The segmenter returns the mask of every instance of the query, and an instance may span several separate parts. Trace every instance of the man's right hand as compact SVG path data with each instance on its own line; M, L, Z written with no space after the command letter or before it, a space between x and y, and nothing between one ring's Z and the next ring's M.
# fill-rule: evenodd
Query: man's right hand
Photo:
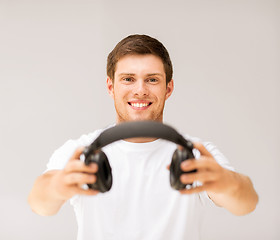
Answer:
M90 189L83 189L82 186L86 184L92 184L96 182L96 177L95 173L98 171L98 167L96 163L86 166L79 158L82 153L84 148L78 148L67 163L64 169L60 170L51 170L42 175L37 178L31 191L28 198L28 201L33 211L41 215L52 215L56 214L64 203L73 196L78 194L83 195L96 195L99 191L94 190Z
M95 163L93 163L88 166L85 165L79 158L82 153L84 148L78 148L74 153L66 165L64 169L58 172L53 177L51 181L51 185L53 192L57 198L65 201L77 194L86 195L96 195L99 191L91 189L83 189L82 186L86 184L92 184L96 182L96 177L95 173L97 173L98 169L98 165Z

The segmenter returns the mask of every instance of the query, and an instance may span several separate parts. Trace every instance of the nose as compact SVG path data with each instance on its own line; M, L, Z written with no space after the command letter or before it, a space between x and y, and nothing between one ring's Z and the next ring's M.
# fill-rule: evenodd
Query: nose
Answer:
M144 80L138 80L134 86L133 92L135 96L139 96L140 97L144 96L148 96L148 87Z

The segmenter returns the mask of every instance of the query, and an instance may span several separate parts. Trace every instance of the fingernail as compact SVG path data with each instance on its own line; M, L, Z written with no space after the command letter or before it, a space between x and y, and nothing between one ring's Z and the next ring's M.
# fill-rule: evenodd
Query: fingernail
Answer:
M92 163L91 165L90 163L90 167L97 170L98 169L98 165L96 163Z
M181 174L180 179L181 182L184 181L184 178Z
M181 167L184 167L182 168L187 167L191 164L190 163L189 161L185 161L181 163Z

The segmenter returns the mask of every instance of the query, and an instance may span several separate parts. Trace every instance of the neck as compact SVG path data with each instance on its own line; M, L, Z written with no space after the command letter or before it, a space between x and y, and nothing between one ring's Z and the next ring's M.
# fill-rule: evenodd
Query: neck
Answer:
M135 143L145 143L154 141L158 139L159 138L132 138L128 139L124 139L125 141Z

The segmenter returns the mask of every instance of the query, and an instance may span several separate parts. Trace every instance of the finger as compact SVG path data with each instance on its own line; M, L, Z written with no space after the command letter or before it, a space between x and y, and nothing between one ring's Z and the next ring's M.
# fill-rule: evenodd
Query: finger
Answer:
M76 173L72 173L67 175L66 175L64 179L65 184L70 185L79 184L77 185L86 184L92 184L96 182L96 176L93 174Z
M193 160L189 159L188 160L184 160L181 164L180 166L182 171L186 171L185 172L194 170L195 168L196 170L196 165L195 161L197 160Z
M91 189L86 190L82 189L80 189L78 194L83 195L90 195L88 196L96 195L100 192L99 191Z
M184 148L183 146L179 145L177 145L177 148L182 151Z
M71 161L69 162L68 162L64 169L67 173L76 172L94 173L96 173L98 171L98 167L97 163L92 163L89 165L85 165L83 162L79 161Z
M211 157L211 158L207 156L202 156L198 159L194 160L186 160L181 163L181 170L185 172L191 171L196 169L197 170L211 170L214 166L216 163L217 162L212 160L214 159Z
M96 195L100 192L98 190L90 189L84 189L80 187L75 187L77 186L73 187L72 186L71 193L72 191L72 195L77 195L75 194L83 195L87 195L89 196Z
M201 186L194 187L187 189L188 188L184 189L178 191L182 194L191 194L198 193L204 191L206 191L207 187L208 186L203 185Z
M184 184L192 183L193 182L198 181L202 183L210 182L215 180L215 176L214 174L209 172L210 171L203 171L199 172L193 173L182 174L180 177L180 181Z
M73 154L70 159L70 161L73 160L79 160L80 155L83 153L84 149L84 147L78 147Z
M203 144L199 142L195 142L194 144L193 142L194 148L198 149L202 156L203 155L211 157L210 156L212 157L212 154L207 150Z

